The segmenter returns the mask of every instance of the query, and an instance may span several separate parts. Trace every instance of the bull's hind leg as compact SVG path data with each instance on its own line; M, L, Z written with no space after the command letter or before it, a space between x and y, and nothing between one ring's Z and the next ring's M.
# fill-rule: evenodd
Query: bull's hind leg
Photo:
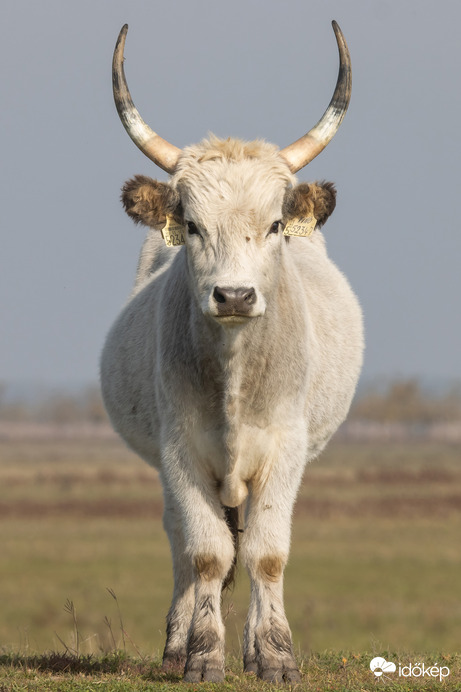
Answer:
M185 664L187 651L187 639L194 608L195 597L194 592L194 572L192 562L186 551L184 533L179 509L172 495L165 488L164 497L165 504L163 521L170 543L172 556L174 577L174 589L172 602L167 617L167 638L163 656L163 670L179 669L183 670Z
M263 680L279 682L300 682L300 675L293 653L291 633L285 613L283 599L283 574L289 551L292 510L302 474L304 458L297 449L291 456L284 455L284 463L274 464L268 477L263 484L254 483L248 499L246 522L240 550L251 580L251 591L249 611L244 633L244 668L246 672L256 672Z
M181 513L186 548L185 557L193 567L194 583L194 607L187 640L187 655L183 680L190 682L211 681L216 682L224 680L224 626L221 614L221 596L222 584L232 565L234 556L234 542L215 488L211 481L198 478L189 479L183 465L183 472L179 477L174 477L178 466L170 463L168 483L170 488L174 487L174 496Z

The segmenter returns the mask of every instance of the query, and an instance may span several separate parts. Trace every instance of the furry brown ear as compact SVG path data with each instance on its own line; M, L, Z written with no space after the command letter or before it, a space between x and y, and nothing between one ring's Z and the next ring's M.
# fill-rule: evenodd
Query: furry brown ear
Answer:
M126 212L135 222L151 227L157 227L164 224L167 215L172 216L178 223L182 223L182 209L179 194L169 184L160 182L142 175L137 175L125 183L122 189L121 199Z
M334 184L330 182L318 182L310 184L302 183L287 191L284 198L282 210L283 221L287 221L293 218L308 216L313 213L317 221L317 227L320 228L332 213L336 204L336 190Z

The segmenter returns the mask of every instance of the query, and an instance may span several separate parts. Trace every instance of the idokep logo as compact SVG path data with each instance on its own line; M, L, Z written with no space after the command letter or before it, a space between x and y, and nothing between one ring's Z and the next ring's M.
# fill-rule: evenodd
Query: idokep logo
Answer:
M394 673L396 670L396 665L392 662L387 662L384 658L380 657L375 657L370 663L370 668L376 677L380 677L383 676L388 677L385 673Z
M426 667L426 665L421 663L404 665L402 666L399 662L398 669L398 677L428 677L437 678L441 681L450 674L450 669L446 666L439 667L437 663ZM395 663L386 661L383 657L374 657L370 663L370 668L374 675L379 678L383 676L390 679L387 673L396 673L397 667Z

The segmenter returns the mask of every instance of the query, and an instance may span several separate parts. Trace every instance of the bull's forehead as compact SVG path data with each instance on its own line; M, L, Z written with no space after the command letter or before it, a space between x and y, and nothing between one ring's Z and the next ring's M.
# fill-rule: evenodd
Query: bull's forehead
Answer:
M294 182L294 178L275 147L265 142L253 142L247 143L236 140L219 140L213 138L198 145L185 149L172 182L180 193L186 216L211 228L217 227L229 221L238 219L256 228L272 222L278 218L286 188Z

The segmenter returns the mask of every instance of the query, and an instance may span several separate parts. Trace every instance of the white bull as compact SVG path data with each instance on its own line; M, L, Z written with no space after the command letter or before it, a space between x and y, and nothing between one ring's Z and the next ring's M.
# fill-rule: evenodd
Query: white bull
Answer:
M302 139L282 151L264 142L213 139L180 151L154 133L141 119L130 98L122 67L126 26L122 30L114 56L114 90L118 110L132 138L153 161L172 174L169 184L138 176L124 185L124 208L133 219L150 227L141 254L134 291L108 336L100 364L104 400L115 429L138 454L159 470L165 497L164 525L170 540L174 571L174 596L168 616L164 666L185 665L186 681L221 680L224 675L224 631L220 603L222 586L232 571L235 557L238 514L234 508L245 505L239 552L251 578L251 598L244 636L244 668L267 680L297 682L299 677L283 603L283 574L289 553L291 514L306 462L318 455L347 414L361 366L363 345L361 310L346 280L328 257L320 228L335 207L335 190L331 183L297 185L293 174L321 151L337 130L347 107L350 91L350 69L348 51L338 26L334 25L342 62L334 97L321 122ZM173 223L184 232L184 246L166 247L159 229ZM287 238L282 232L296 224L302 231L310 221L309 236Z

